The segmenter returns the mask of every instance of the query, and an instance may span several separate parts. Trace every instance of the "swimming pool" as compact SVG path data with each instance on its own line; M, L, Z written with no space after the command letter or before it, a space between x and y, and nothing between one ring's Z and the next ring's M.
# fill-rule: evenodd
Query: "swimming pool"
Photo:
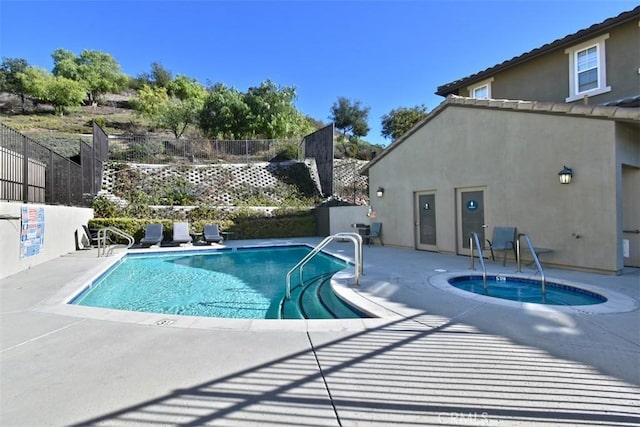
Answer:
M327 294L327 282L333 274L350 266L348 261L320 252L304 268L304 287L313 286L322 287L322 291L301 291L298 273L292 275L292 291L297 289L297 294L306 294L306 308L283 310L283 301L286 274L297 262L310 252L311 247L304 245L259 248L239 248L235 250L221 250L140 254L129 253L70 301L71 304L133 311L210 317L264 319L277 319L294 312L306 317L310 314L316 318L333 318L337 312L340 317L362 317L362 313L352 308L338 298L322 298L322 294ZM302 297L295 303L303 303Z
M592 305L606 302L607 298L594 292L571 286L546 281L546 291L543 296L540 280L499 275L493 276L487 276L487 289L485 293L482 276L474 275L466 275L451 278L447 281L453 286L464 291L486 296L514 301L550 305L566 305L570 306L583 305Z

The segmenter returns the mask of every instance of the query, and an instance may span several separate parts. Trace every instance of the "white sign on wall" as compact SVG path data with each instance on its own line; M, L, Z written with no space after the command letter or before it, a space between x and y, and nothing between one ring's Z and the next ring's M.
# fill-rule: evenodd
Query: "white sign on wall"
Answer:
M44 207L21 206L21 223L20 246L20 258L24 258L36 255L41 252L44 241L44 227L45 223L44 216Z

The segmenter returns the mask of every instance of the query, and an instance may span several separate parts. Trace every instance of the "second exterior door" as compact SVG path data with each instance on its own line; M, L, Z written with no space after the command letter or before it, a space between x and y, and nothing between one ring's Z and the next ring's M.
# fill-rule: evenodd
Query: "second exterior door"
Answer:
M622 165L622 217L623 237L622 244L623 260L624 266L631 267L640 267L640 196L640 168Z
M457 254L470 255L470 237L471 233L477 233L481 246L484 247L486 226L485 221L485 208L484 204L485 192L484 187L456 189L457 216Z

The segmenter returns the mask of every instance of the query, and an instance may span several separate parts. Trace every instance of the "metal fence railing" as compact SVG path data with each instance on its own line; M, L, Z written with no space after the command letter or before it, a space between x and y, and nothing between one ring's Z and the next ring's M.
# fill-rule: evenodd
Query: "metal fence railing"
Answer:
M303 139L240 140L164 139L148 136L108 136L97 124L93 125L93 145L79 141L79 152L74 161L57 153L26 136L0 123L0 200L80 206L89 206L93 197L101 190L104 162L109 160L137 163L166 164L226 162L231 163L250 163L270 161L278 156L295 159L304 152ZM368 203L368 186L367 177L360 174L360 169L368 162L353 160L333 160L331 134L327 133L326 149L318 157L330 159L329 169L323 170L332 190L330 194L359 205Z
M192 139L164 139L153 136L143 135L141 136L109 136L110 160L138 163L151 163L155 164L176 163L209 163L222 161L232 163L247 163L269 161L285 150L295 159L301 139L224 140Z
M62 156L28 137L0 123L0 200L19 201L30 203L60 204L75 206L85 206L89 204L93 195L100 189L103 159L102 155L107 152L106 139L102 142L94 140L93 148L84 142L80 142L80 164ZM94 134L102 129L94 125Z

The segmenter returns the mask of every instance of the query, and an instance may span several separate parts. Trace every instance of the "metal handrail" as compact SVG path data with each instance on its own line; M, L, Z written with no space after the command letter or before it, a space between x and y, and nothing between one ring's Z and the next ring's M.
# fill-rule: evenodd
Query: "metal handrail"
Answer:
M336 239L349 239L354 243L355 279L355 285L359 286L359 278L363 271L363 267L362 263L363 253L362 237L357 233L345 232L347 233L339 233L327 237L308 254L299 261L286 275L286 281L285 298L290 300L291 286L291 275L295 270L299 268L300 276L300 284L303 280L303 267L318 253L331 242Z
M486 266L484 260L479 238L477 233L473 232L469 234L470 251L471 265L471 270L475 270L474 259L474 254L473 249L475 244L478 250L479 259L482 267L483 289L484 294L487 295L487 279Z
M546 280L544 272L533 245L528 235L524 233L518 235L516 242L517 273L521 273L520 238L524 237L527 244L532 255L534 261L537 267L541 277L542 293L543 297L546 293Z
M102 251L102 255L107 256L113 252L113 248L107 244L108 233L111 232L111 233L121 237L127 239L128 243L126 247L128 250L135 243L135 239L130 235L119 229L115 227L109 226L100 229L97 234L98 248L98 257L100 257ZM107 252L107 247L109 249Z

